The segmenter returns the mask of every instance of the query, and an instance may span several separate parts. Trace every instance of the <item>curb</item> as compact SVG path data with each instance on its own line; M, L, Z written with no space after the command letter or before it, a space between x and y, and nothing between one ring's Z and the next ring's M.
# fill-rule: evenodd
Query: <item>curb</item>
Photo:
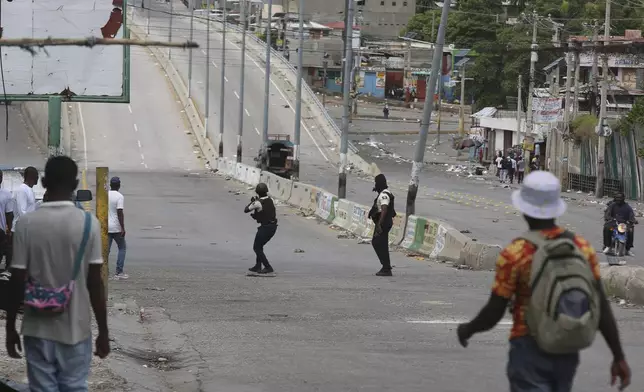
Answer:
M618 297L637 304L644 304L644 267L634 266L610 266L601 270L602 278L607 295Z

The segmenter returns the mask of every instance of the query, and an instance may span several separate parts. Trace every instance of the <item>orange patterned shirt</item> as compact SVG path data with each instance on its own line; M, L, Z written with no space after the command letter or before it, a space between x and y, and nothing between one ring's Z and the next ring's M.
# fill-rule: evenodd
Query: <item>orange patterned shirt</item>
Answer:
M514 302L512 307L513 325L510 336L511 339L529 334L525 319L525 310L528 305L531 293L530 286L530 279L532 258L536 250L535 246L523 239L516 239L501 252L497 261L495 279L492 289L492 294L511 300L514 295ZM600 280L600 269L595 250L584 238L576 235L574 241L588 260L596 278ZM563 233L565 229L557 227L541 231L548 238L554 238Z

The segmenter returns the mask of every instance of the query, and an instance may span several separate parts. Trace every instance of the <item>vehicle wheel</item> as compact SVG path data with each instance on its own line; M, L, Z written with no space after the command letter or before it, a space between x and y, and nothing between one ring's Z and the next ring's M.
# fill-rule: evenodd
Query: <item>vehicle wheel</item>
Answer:
M616 256L621 257L623 257L626 253L625 248L625 244L621 242L617 242L615 246L615 252Z

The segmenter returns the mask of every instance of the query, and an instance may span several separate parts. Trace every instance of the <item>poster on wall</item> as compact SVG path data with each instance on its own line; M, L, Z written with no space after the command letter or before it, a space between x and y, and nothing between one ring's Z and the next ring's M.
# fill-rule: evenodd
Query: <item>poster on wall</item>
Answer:
M342 78L340 77L336 77L335 80L335 84L340 86L341 84L342 86Z
M360 89L365 87L365 71L360 71L357 76L357 78L356 83L358 88Z
M559 121L562 116L563 112L562 106L562 102L561 98L534 98L533 103L534 123L541 124L547 123L551 123Z
M376 88L385 88L386 79L386 73L384 72L377 72L376 75Z

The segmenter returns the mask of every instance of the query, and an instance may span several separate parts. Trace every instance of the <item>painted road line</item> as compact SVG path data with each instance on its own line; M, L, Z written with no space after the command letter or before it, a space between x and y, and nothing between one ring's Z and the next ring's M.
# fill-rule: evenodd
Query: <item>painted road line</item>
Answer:
M260 132L257 128L256 126L254 129L259 136L260 134Z
M206 51L202 49L201 52L204 54L202 55L207 55L207 52Z
M471 320L444 320L438 319L436 320L407 320L406 323L417 324L421 324L442 325L457 325L463 323L469 322ZM502 325L506 326L508 325L512 325L512 320L502 320L496 325Z
M216 67L214 68L218 68L217 64L213 61L212 60L212 64Z
M240 97L237 92L238 91L234 91L234 95L235 95L237 99L240 99Z
M138 132L138 128L136 124L133 124L134 131L137 132Z
M228 82L228 80L226 76L224 76L225 83L226 82Z
M87 146L86 128L85 125L82 111L82 107L80 103L78 103L77 106L79 117L80 122L83 141L83 152L84 166L84 170L87 171L88 169Z
M247 116L250 117L250 114L247 109L244 109Z
M128 104L128 109L131 115L133 113L132 110L132 108L130 104Z

